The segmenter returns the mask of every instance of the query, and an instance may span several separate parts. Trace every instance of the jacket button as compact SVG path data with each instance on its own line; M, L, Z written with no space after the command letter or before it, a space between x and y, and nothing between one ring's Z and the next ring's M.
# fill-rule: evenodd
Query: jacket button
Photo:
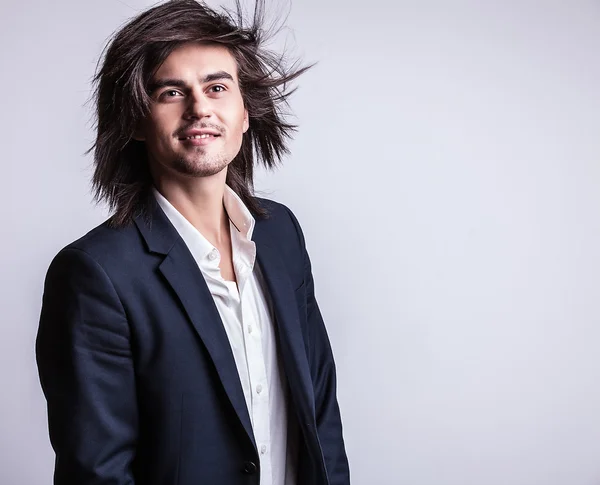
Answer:
M247 474L251 475L257 472L257 468L256 464L250 461L244 463L243 471L246 475Z

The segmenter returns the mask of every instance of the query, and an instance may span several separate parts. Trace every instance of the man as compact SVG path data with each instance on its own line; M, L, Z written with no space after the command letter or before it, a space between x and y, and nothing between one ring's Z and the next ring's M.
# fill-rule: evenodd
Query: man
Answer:
M306 69L286 70L275 55L261 50L260 25L262 6L259 2L253 26L247 28L193 0L177 0L159 5L139 15L113 37L96 79L98 128L93 182L98 199L107 201L114 213L111 219L61 251L52 262L46 279L37 345L40 379L47 400L50 437L56 456L54 485L348 485L349 474L336 395L334 360L314 294L310 264L299 223L285 206L252 196L253 163L260 158L269 168L286 150L285 140L294 127L284 122L280 109L288 94L284 85Z

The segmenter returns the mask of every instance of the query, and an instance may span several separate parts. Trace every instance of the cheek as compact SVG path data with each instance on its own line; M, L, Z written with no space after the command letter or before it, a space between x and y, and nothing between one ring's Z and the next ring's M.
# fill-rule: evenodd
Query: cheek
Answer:
M173 138L172 134L165 126L153 124L151 128L146 133L146 145L148 150L156 155L160 156L173 150Z
M167 133L172 134L179 117L178 113L174 106L172 107L163 107L152 112L149 118L150 122L152 125L152 130L155 134L159 135Z
M150 131L153 139L148 141L158 146L168 146L172 145L174 139L173 134L179 126L173 123L173 116L168 116L164 113L160 116L156 116L152 121L152 127Z

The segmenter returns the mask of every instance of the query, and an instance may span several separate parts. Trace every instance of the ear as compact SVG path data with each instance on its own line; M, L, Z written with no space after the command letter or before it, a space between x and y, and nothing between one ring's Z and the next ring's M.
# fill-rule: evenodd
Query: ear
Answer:
M246 133L249 128L249 117L247 109L244 110L243 129L243 133Z

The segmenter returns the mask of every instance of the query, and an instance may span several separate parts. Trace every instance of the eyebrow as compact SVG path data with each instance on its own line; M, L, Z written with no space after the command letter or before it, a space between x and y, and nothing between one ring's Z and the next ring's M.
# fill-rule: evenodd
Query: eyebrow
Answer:
M201 81L201 83L205 83L214 82L213 81L226 79L232 81L234 80L231 74L230 74L225 71L217 71L217 72L206 75Z
M187 87L187 83L180 79L170 78L163 79L159 79L150 83L148 89L149 94L155 93L153 92L164 87L170 86L177 87L181 89L185 89ZM206 83L213 82L219 80L227 80L234 81L233 76L225 71L218 71L216 72L207 74L202 78L200 79L200 83L204 84Z

